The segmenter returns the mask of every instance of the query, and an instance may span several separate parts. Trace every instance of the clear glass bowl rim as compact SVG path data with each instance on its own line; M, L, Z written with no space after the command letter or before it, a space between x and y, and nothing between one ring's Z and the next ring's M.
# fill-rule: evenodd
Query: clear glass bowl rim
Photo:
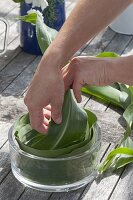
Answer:
M96 133L96 142L92 145L90 149L80 154L78 154L74 156L63 157L57 158L51 158L41 157L34 155L28 153L20 149L18 145L15 142L15 140L13 136L13 127L15 126L12 126L9 130L8 135L9 145L11 145L11 146L16 153L18 153L24 156L34 159L38 160L51 161L56 161L71 160L83 157L88 154L91 154L101 143L101 133L99 125L96 122L95 126L95 130L97 130Z

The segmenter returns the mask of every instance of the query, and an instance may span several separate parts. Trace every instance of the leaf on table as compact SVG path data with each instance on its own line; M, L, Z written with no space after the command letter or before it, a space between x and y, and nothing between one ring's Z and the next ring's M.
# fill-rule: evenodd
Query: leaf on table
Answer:
M120 146L110 152L105 160L101 165L99 168L99 173L102 173L106 171L107 169L112 168L114 170L115 170L128 164L132 162L133 160L133 142L131 138L129 137L127 137L120 145Z
M106 102L111 103L118 106L122 108L124 108L124 103L128 97L127 93L119 91L119 90L111 86L100 87L92 86L87 86L82 88L82 92L86 94L92 95L96 97L101 99Z
M123 116L127 124L127 128L125 133L125 137L130 136L131 135L131 131L133 122L133 103L129 105L125 111L124 110Z

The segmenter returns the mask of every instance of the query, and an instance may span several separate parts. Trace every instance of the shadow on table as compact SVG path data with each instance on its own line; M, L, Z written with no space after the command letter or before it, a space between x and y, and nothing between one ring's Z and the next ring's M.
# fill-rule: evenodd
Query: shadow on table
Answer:
M0 183L2 183L7 175L10 171L11 170L10 163L10 157L8 151L8 145L7 144L3 146L3 147L0 152ZM3 149L5 148L5 150L2 150Z

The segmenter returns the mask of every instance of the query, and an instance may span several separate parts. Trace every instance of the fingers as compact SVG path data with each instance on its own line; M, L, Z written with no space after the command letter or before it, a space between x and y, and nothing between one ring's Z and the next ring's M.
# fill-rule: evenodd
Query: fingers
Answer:
M49 124L49 118L48 120L45 116L44 118L44 122L43 122L47 127Z
M69 64L67 65L62 69L62 73L64 82L65 90L66 91L70 88L71 88L73 82L74 76L74 67Z
M41 133L47 133L49 126L49 122L51 118L51 106L49 105L44 109L40 108L39 110L39 108L35 110L33 109L29 109L30 121L32 128L36 130Z
M48 127L48 119L45 119L43 113L43 109L41 107L37 107L35 108L29 108L30 121L32 128L36 130L40 133L46 133L48 128L47 125Z
M49 121L51 118L51 106L49 105L43 109L43 113L44 117L45 118Z
M44 131L45 135L48 131L49 126L48 126L45 124L43 124L43 128L45 132Z
M51 105L51 116L54 122L58 124L60 124L62 121L62 107L64 98L64 94L62 97L61 95L59 99L59 96L58 99L57 101L57 98L55 99L56 101L53 101Z
M44 109L43 115L45 115L43 116L49 120L50 120L51 116L51 111Z
M51 111L51 105L49 105L45 107L45 110L47 110Z
M80 103L82 101L81 92L82 84L78 81L75 79L72 86L75 97L78 103Z

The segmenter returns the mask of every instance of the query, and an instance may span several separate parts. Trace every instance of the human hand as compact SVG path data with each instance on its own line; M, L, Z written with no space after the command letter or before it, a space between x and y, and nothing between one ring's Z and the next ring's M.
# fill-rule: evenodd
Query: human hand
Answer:
M62 106L64 98L64 83L61 71L59 68L54 68L42 66L41 62L37 70L29 88L25 98L24 100L27 107L28 107L30 118L32 128L36 130L41 133L46 133L48 129L48 123L49 125L47 114L52 117L52 118L57 124L61 123L62 119ZM49 110L51 112L47 113L45 113ZM51 108L46 106L51 105Z
M66 66L62 69L63 79L64 77L65 88L67 89L70 87L72 87L74 94L78 103L79 102L81 101L81 87L87 84L87 85L96 86L102 86L109 85L113 83L113 71L114 71L112 63L113 63L114 59L104 58L100 58L85 56L80 56L72 59L72 61Z
M45 130L45 132L47 132L49 127L49 123L51 119L51 105L46 106L43 110L44 123L43 123Z

